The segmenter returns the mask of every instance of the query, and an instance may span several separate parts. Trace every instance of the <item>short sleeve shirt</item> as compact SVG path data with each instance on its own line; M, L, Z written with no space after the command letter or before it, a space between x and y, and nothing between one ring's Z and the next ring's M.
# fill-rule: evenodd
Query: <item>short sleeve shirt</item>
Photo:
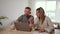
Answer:
M29 22L29 18L34 16L30 15L28 16L22 15L18 18L18 22L19 21L23 23L28 23Z

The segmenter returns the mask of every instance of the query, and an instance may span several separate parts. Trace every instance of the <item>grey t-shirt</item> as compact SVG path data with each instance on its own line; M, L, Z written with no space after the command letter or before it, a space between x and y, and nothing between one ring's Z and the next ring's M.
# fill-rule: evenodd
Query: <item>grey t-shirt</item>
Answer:
M18 22L19 21L23 23L28 23L29 22L29 18L34 16L30 15L28 16L22 15L18 18Z

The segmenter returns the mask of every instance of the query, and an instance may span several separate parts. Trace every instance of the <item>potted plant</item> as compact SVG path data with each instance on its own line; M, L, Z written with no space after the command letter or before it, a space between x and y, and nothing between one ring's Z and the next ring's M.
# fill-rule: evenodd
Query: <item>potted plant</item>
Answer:
M0 16L0 25L2 25L1 19L5 19L9 17L4 16Z
M1 25L3 25L1 21L3 19L9 18L5 16L0 16L0 31L3 31L3 26Z

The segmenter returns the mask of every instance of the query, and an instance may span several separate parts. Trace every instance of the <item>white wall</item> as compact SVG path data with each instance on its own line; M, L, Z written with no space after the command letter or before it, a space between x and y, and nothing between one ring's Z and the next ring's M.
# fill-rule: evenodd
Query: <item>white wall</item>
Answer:
M56 10L57 8L56 15L56 22L57 20L60 24L60 1L57 1L57 6Z
M13 20L16 20L20 15L24 13L24 9L26 6L30 6L32 8L32 15L34 15L35 12L34 5L36 1L40 1L40 0L0 0L0 17L2 14L3 16L7 16L9 19L2 20L3 25L7 25L8 24L9 25L9 23L11 23ZM60 21L60 10L59 10L60 8L59 7L57 7L59 9L56 11L56 21ZM60 6L60 3L59 3L59 6ZM44 2L45 0L43 0ZM57 5L58 6L58 5Z
M20 15L24 13L24 9L27 5L28 7L28 0L0 0L0 17L2 15L3 16L7 16L9 19L2 20L3 25L6 25L12 22L12 21L17 19Z

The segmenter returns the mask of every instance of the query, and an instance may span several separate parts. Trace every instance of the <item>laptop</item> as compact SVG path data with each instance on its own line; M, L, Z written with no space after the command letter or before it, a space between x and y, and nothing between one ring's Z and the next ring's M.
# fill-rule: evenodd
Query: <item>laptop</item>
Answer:
M29 24L27 23L14 23L15 25L16 30L23 31L28 31L28 32L32 30L29 26Z

